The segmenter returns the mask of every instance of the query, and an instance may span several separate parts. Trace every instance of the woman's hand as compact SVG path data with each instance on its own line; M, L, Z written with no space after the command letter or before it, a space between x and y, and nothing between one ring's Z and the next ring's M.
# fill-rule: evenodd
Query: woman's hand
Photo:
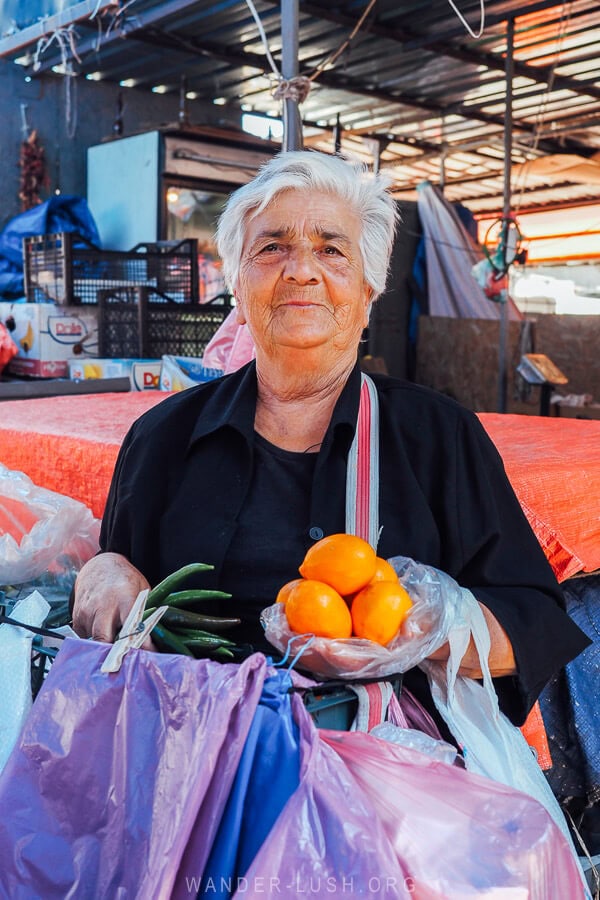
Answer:
M505 631L487 607L480 603L479 605L484 617L489 631L491 644L488 662L492 677L499 677L516 674L516 664L511 643ZM471 639L457 673L462 676L478 679L482 678L478 654L472 638ZM445 643L436 651L427 658L433 661L447 661L449 654L449 644Z
M114 553L103 553L90 559L82 568L77 577L75 584L75 596L73 610L73 628L80 637L89 637L102 642L113 642L140 591L151 587L146 579L124 556Z

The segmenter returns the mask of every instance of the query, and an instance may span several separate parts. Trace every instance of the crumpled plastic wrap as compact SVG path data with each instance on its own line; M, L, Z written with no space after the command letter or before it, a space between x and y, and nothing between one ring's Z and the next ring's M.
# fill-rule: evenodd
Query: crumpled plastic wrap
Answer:
M38 486L23 472L13 471L0 464L0 584L22 584L36 579L48 571L56 574L65 571L77 570L98 551L100 523L87 506L74 499Z
M413 605L398 634L388 645L382 646L367 640L356 638L334 640L306 635L299 636L288 627L283 603L277 603L262 611L261 618L267 640L283 654L290 648L290 656L299 658L296 666L321 678L341 678L351 680L369 678L378 679L405 672L414 667L445 643L461 602L461 589L454 580L443 572L405 557L398 556L389 560L413 601Z
M400 746L423 753L440 762L453 765L457 756L457 748L442 740L438 740L420 731L410 728L400 727L390 722L384 722L375 726L369 731L370 735Z

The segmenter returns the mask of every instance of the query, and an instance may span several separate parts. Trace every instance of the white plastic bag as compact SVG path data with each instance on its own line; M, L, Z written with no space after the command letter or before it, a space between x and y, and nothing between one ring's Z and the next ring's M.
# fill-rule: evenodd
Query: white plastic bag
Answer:
M483 614L476 599L470 591L461 587L461 601L457 608L455 622L449 633L450 654L446 663L424 660L420 666L427 674L435 705L462 749L467 770L482 775L526 793L538 801L548 811L567 839L576 858L577 854L573 845L565 818L549 785L522 734L500 710L489 668L490 635ZM458 675L458 668L472 636L478 653L480 666L483 676L482 682Z
M277 603L262 611L261 618L267 640L284 654L290 645L293 653L301 657L297 665L320 678L375 679L409 671L446 642L461 600L461 589L451 577L442 572L405 557L395 557L389 560L413 601L413 605L398 634L388 645L382 646L367 640L356 638L334 640L306 635L299 636L288 627L283 603Z
M0 585L19 585L37 579L47 572L55 574L77 570L98 551L100 523L87 506L76 500L36 485L24 473L10 470L0 463Z
M0 626L0 772L1 772L18 738L32 703L31 676L31 660L33 632L3 622ZM16 603L11 613L11 618L32 626L41 626L50 608L49 604L38 591L34 592Z

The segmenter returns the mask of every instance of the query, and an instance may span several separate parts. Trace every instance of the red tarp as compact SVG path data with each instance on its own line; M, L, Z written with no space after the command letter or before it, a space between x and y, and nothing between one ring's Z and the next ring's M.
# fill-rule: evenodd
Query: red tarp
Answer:
M559 579L600 568L600 421L491 414L480 414L482 423L502 455L509 477L524 510ZM0 461L9 468L24 472L37 484L70 496L86 504L98 518L103 511L111 475L121 441L134 419L166 397L161 391L57 397L0 403Z

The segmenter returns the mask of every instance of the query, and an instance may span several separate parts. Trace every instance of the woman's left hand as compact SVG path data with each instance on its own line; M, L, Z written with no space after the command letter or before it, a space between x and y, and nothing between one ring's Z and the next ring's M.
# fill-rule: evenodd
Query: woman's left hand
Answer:
M480 603L480 608L484 616L490 635L490 651L488 662L492 677L502 677L516 674L517 669L512 646L507 634L487 607ZM479 663L479 656L472 638L462 659L458 674L465 677L477 679L482 678L482 673ZM449 656L449 645L447 641L427 658L433 661L445 662Z

